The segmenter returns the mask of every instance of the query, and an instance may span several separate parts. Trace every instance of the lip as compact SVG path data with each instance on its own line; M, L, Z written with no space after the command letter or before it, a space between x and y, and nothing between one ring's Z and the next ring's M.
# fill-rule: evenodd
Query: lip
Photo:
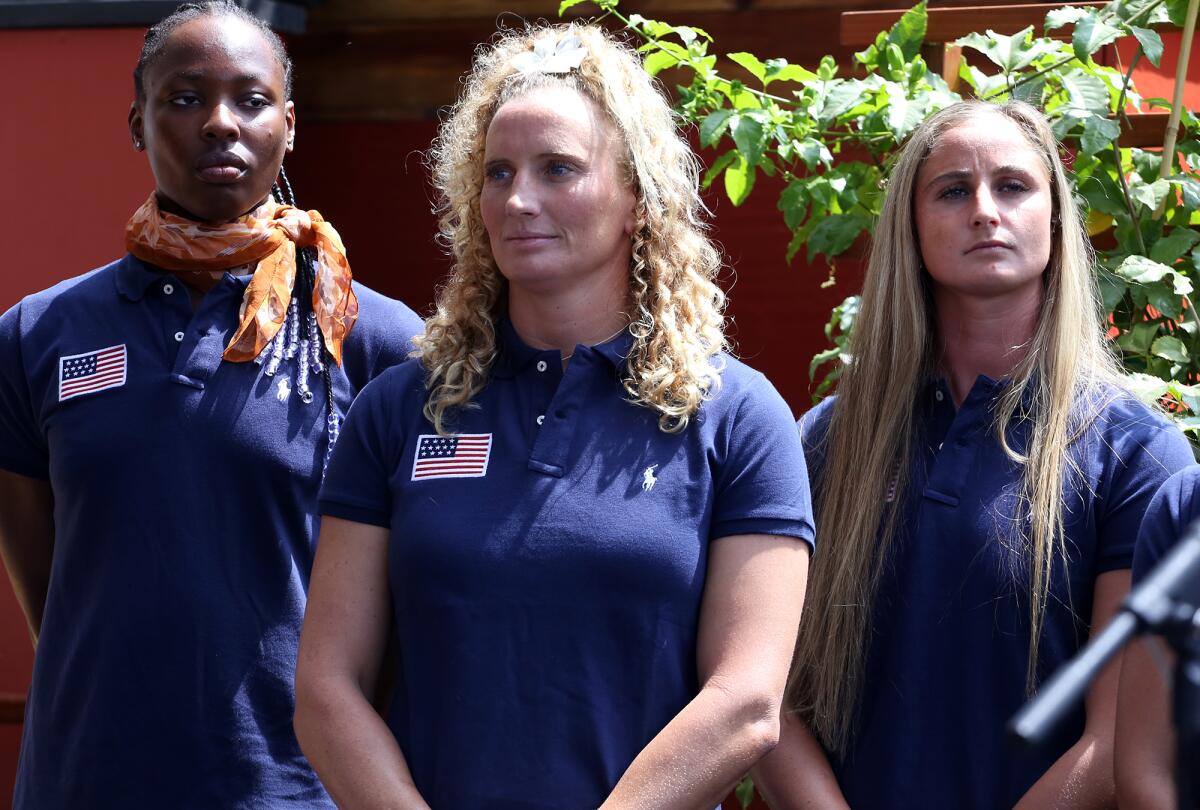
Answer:
M237 182L246 172L248 167L245 161L233 152L223 151L205 154L195 164L198 176L206 182L217 184L225 184Z
M965 252L967 254L982 250L999 248L1004 249L1013 249L1013 244L1000 240L985 240L975 244Z
M549 240L556 238L551 235L545 234L516 234L506 237L506 241L515 242L533 242Z

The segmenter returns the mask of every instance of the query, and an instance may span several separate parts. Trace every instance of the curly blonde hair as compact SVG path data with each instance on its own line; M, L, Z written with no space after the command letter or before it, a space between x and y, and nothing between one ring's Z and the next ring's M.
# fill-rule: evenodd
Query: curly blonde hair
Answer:
M486 132L502 103L536 88L562 85L578 91L602 109L622 139L621 166L637 197L629 274L631 349L622 382L631 402L658 411L662 431L679 432L721 385L719 355L726 347L723 311L726 297L715 281L722 259L707 234L698 190L699 162L676 128L670 106L631 49L594 25L540 25L499 34L494 43L479 47L461 95L441 127L428 155L438 199L440 241L450 250L453 264L449 277L437 295L436 310L417 342L417 353L426 368L427 401L423 412L439 433L446 434L455 409L466 406L485 385L497 355L496 322L505 312L507 283L496 266L480 211ZM511 62L542 41L577 36L587 54L580 67L567 73L519 72Z

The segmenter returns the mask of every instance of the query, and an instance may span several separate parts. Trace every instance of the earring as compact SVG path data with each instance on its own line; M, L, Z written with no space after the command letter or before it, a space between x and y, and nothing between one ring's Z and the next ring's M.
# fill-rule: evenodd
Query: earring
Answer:
M133 141L133 146L136 151L142 151L144 147L143 140L136 138Z

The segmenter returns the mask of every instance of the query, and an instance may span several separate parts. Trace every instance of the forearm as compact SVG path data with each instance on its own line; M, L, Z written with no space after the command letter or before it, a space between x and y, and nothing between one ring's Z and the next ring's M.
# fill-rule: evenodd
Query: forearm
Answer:
M0 470L0 553L12 584L14 594L25 616L33 642L36 647L49 584L54 542L53 497L49 483Z
M303 752L338 806L347 810L371 810L378 808L413 810L430 810L414 785L402 752L390 731L356 684L352 680L330 677L307 680L298 676L295 730Z
M626 771L602 807L606 810L622 808L711 808L717 806L752 765L775 745L778 739L778 703L769 696L757 698L740 694L710 681L700 692L642 751Z
M1056 761L1052 767L1029 789L1016 806L1015 810L1041 810L1045 808L1060 810L1083 810L1087 808L1108 808L1116 806L1113 773L1113 754L1110 736L1102 737L1085 733L1083 737Z
M779 744L755 765L752 772L756 788L772 810L849 810L824 751L803 722L788 711L781 717L781 730Z

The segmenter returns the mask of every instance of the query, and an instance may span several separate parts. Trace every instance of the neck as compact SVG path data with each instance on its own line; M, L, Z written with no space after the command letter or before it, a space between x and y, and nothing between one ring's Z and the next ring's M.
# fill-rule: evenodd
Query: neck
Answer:
M509 317L515 330L528 345L541 349L558 349L565 358L572 354L576 345L594 345L604 342L619 333L629 322L626 291L582 289L572 289L550 294L533 294L510 285L508 308Z
M946 375L956 406L961 404L980 374L999 380L1009 375L1027 356L1035 333L1045 292L1039 283L1034 292L1022 291L1003 297L976 298L938 290L934 291L940 351L940 370Z

